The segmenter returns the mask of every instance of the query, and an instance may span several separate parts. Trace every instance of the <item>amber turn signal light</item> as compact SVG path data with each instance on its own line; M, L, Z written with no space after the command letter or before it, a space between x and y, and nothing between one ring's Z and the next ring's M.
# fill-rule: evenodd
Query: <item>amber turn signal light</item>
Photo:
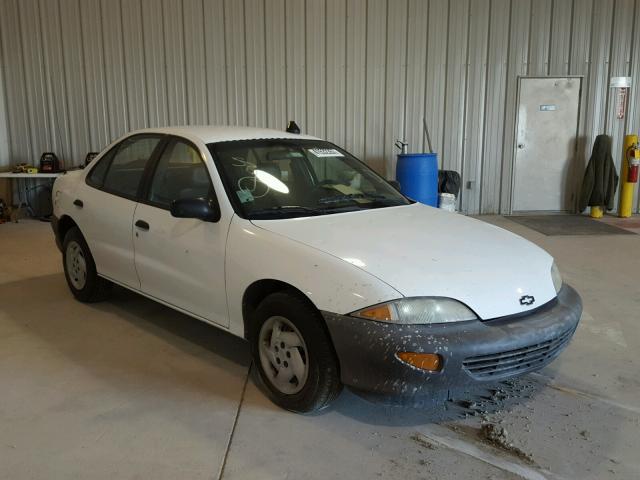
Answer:
M439 354L428 353L398 352L396 355L400 360L408 364L417 368L434 372L442 370L442 358Z
M380 305L368 308L357 313L358 316L364 318L381 321L388 321L393 320L393 313L390 305L386 304Z

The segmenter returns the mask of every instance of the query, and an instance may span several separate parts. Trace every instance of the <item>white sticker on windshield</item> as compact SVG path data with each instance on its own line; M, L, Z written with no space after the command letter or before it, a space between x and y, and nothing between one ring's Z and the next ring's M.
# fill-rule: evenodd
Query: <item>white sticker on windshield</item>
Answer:
M344 155L335 149L329 148L312 148L314 149L309 149L309 153L310 152L315 156L319 158L326 157L343 157Z

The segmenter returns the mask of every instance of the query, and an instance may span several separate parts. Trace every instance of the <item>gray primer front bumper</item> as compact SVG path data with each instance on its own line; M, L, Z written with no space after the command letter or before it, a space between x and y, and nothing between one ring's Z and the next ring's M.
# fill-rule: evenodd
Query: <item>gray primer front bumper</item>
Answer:
M499 381L542 368L554 359L564 348L575 331L582 312L582 303L577 291L565 284L559 293L557 299L527 314L484 321L478 320L446 324L422 325L399 325L322 312L329 330L339 359L342 382L356 390L376 396L393 396L410 397L431 396L446 397L448 392ZM464 367L463 362L472 357L503 353L534 346L561 338L567 339L560 347L531 367L526 366L515 373L498 374L491 378L479 378ZM442 371L433 373L415 368L399 360L394 354L402 351L440 354L443 359Z

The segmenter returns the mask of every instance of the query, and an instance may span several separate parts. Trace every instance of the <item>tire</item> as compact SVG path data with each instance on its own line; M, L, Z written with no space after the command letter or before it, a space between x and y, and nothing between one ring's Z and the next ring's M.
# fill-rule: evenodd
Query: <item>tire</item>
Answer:
M261 302L256 310L251 323L250 337L251 351L260 381L270 399L277 405L287 410L299 413L304 413L318 411L326 407L338 396L342 389L339 374L339 365L333 346L320 313L308 301L294 291L282 291L270 295ZM300 367L300 360L303 360L305 374Z
M72 293L76 299L82 302L91 303L104 300L109 296L112 286L110 282L98 276L94 260L87 244L78 227L72 227L66 234L63 241L63 250L62 248L64 270L67 283Z

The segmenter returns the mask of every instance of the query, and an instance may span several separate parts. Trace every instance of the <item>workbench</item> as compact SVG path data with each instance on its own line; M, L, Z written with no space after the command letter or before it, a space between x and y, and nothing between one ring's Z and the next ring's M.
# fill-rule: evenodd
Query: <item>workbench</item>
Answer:
M31 189L37 188L37 186L31 186L32 180L48 179L52 181L56 178L64 174L64 172L52 173L36 173L34 174L22 173L1 172L0 175L0 179L4 178L10 181L15 181L17 185L18 201L19 202L17 208L19 209L25 206L30 216L35 216L34 212L29 202L28 194ZM10 205L13 203L13 199L3 199Z

